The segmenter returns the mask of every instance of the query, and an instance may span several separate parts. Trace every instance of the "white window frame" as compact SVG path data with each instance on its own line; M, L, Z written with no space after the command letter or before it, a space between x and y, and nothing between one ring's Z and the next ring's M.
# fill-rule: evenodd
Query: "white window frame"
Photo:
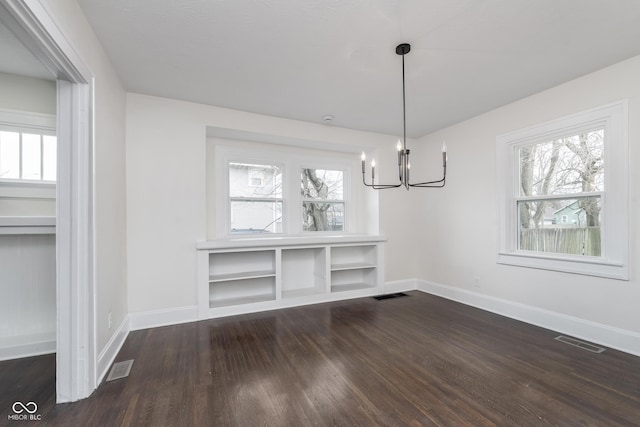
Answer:
M0 130L5 131L36 134L43 135L56 136L56 116L54 115L13 110L0 109ZM8 179L0 178L0 197L15 198L56 199L55 188L56 184L54 181L36 180L29 180L14 178Z
M221 215L225 220L227 235L237 237L241 234L232 234L231 224L233 219L231 207L231 202L243 200L249 202L253 201L258 202L268 202L270 201L282 203L282 211L284 217L285 209L285 200L284 196L285 180L285 165L279 161L272 159L267 160L263 158L259 159L252 157L245 157L231 154L222 166L220 170L224 169L225 177L225 186L226 190L225 197L226 211L227 215ZM274 166L280 169L283 177L281 197L231 197L229 193L229 180L230 170L229 163L251 164L265 166ZM250 237L255 237L260 234L246 234ZM251 181L250 174L248 174L248 184ZM255 187L250 185L248 187ZM273 235L273 233L267 235ZM283 233L277 233L278 235Z
M231 233L231 219L229 189L229 163L268 164L280 167L283 175L282 190L282 205L283 213L282 232L276 236L309 235L339 235L347 233L353 233L355 229L356 207L352 199L355 193L352 189L351 173L358 159L354 154L353 160L348 160L351 156L347 154L337 152L334 158L329 152L325 155L306 155L293 148L287 151L277 148L261 147L257 156L255 148L245 147L234 147L222 144L215 144L214 149L216 183L215 188L216 197L215 210L216 214L215 229L217 238L270 238L275 234L240 235ZM300 193L300 173L303 168L311 168L343 171L344 211L344 231L302 231L302 197Z
M629 280L628 255L629 250L628 227L628 179L628 99L620 101L498 136L496 141L497 147L497 180L499 200L498 207L498 248L497 263L502 264L550 270L625 280ZM596 126L602 126L604 130L604 190L601 200L602 205L601 218L601 256L597 257L537 252L520 250L518 246L518 229L517 202L519 195L519 167L518 148L549 141L571 134L575 134L585 129L592 129Z

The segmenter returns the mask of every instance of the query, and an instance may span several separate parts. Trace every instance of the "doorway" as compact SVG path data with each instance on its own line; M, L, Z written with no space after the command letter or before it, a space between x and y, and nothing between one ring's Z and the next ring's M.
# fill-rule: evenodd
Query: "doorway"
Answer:
M56 232L55 252L56 256L56 399L58 403L69 402L88 397L96 387L95 300L94 259L93 161L92 118L93 77L59 29L47 10L40 2L10 1L0 0L0 20L31 53L57 78L57 112L56 125L57 139Z

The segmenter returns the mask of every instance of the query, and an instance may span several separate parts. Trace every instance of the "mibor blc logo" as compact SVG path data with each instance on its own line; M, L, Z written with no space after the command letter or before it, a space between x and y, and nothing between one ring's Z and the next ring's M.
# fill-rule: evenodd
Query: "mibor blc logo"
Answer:
M8 419L14 421L27 420L32 421L37 420L41 420L41 414L36 414L38 407L36 403L32 401L25 403L19 401L15 401L12 406L13 414L8 414Z

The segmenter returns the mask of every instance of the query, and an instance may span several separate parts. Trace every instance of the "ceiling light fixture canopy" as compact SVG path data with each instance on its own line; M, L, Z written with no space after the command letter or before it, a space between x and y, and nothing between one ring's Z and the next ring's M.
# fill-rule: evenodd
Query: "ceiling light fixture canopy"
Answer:
M410 171L411 167L410 160L410 151L407 147L406 138L406 105L405 82L405 73L404 56L410 52L411 46L407 43L401 43L396 48L396 54L402 56L402 88L403 110L403 139L397 142L399 182L394 184L376 184L375 179L375 158L371 162L371 184L366 183L365 168L366 153L363 151L361 156L363 181L364 185L377 190L404 187L408 190L412 187L427 188L441 188L445 186L447 157L446 147L446 143L443 141L442 150L442 155L443 175L441 179L432 181L413 183L410 182Z

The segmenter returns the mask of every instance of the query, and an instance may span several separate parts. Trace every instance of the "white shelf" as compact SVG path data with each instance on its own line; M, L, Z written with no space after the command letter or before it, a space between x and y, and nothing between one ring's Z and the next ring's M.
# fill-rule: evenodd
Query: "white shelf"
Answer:
M242 297L221 299L217 300L210 300L209 307L212 308L218 308L238 305L247 304L257 303L261 302L272 301L275 299L272 293L256 295Z
M336 264L331 266L331 271L343 271L347 270L368 269L373 269L378 267L374 264L368 263L361 263L356 262L352 263Z
M24 216L22 217L0 217L0 234L7 234L11 235L18 234L56 234L56 217L34 217Z
M275 277L275 271L252 271L250 272L239 273L223 274L213 275L209 276L209 282L212 283L233 281L253 279L258 278L271 277Z

